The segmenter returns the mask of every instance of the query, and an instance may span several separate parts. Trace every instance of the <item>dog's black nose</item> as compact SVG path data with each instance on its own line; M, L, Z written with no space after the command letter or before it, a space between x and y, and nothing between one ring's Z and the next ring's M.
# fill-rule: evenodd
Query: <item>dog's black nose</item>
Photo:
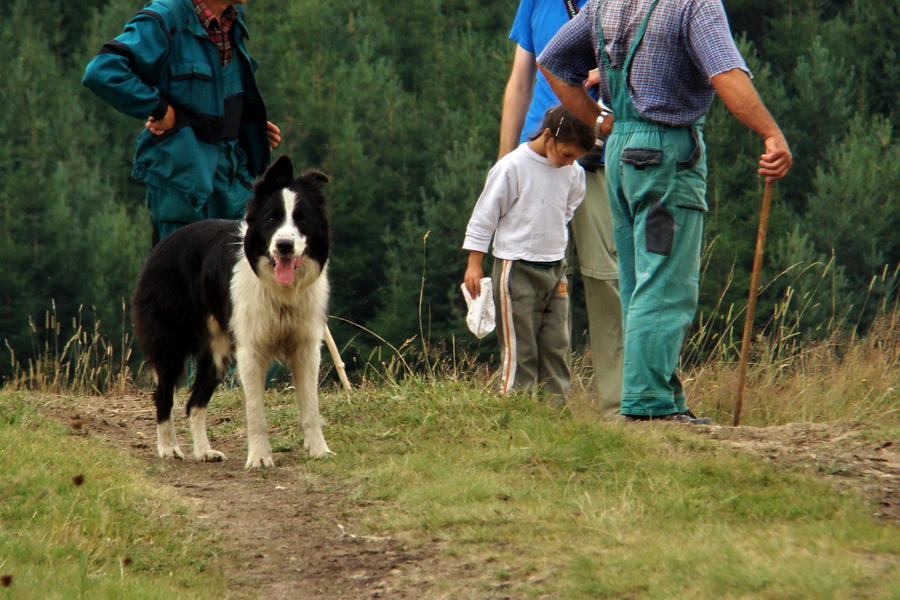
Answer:
M276 243L276 248L280 254L285 255L292 254L294 247L294 242L291 240L278 240Z

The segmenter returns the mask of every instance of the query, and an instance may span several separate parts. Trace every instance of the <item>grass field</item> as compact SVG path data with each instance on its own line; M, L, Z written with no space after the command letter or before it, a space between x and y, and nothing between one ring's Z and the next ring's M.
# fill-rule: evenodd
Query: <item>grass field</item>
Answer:
M676 425L609 423L597 419L587 392L576 391L567 410L552 409L524 395L499 397L485 374L460 361L433 361L417 374L401 356L371 371L352 392L325 386L321 400L329 444L338 454L326 460L305 461L295 405L286 392L270 391L268 409L277 466L336 483L344 491L347 507L365 505L359 526L374 536L391 536L414 546L424 540L439 542L446 568L430 573L427 598L698 599L900 599L900 532L896 509L900 475L896 452L900 438L900 324L896 311L882 318L865 338L829 337L818 343L801 343L787 336L754 349L742 422L750 428L693 428ZM213 529L188 525L193 509L174 489L160 486L151 463L105 447L41 415L41 407L70 400L64 390L17 391L11 385L0 396L0 598L228 598L231 575L241 567ZM714 358L686 372L693 409L727 426L731 423L736 369L732 360ZM243 419L239 392L233 388L217 395L211 440L240 437ZM779 435L779 425L812 422L826 429L803 430L801 438ZM771 443L754 451L750 442L765 433ZM848 459L874 466L850 473ZM880 486L881 497L868 494L871 486ZM453 572L462 565L476 576Z
M205 598L223 597L227 582L221 575L227 564L217 555L215 534L185 527L184 519L190 507L173 492L154 483L142 465L122 454L113 454L97 443L72 435L72 430L42 418L31 404L32 395L14 395L0 392L0 554L1 598L38 600L81 598L138 599Z
M872 518L872 509L853 493L839 493L814 475L784 469L735 452L683 427L610 425L535 405L531 398L498 398L462 384L433 386L411 382L399 388L333 399L331 437L345 450L335 461L321 465L336 477L353 472L360 498L380 501L367 522L372 529L444 537L455 551L491 569L496 579L507 581L515 597L606 598L900 598L900 536L895 526ZM900 428L895 424L878 433L896 439Z
M269 394L273 447L291 457L294 467L346 485L348 504L367 504L363 526L369 534L398 536L407 541L440 539L448 561L466 563L482 573L479 596L460 591L453 573L439 573L433 581L434 597L448 598L885 598L900 598L900 536L895 522L873 517L874 509L861 494L838 490L810 469L790 468L741 453L685 426L602 423L585 411L555 411L524 396L502 398L470 382L413 378L394 384L365 385L350 392L334 391L322 396L329 442L338 455L320 462L298 459L302 446L294 402L285 394ZM0 396L0 542L0 574L12 574L14 584L0 591L0 598L225 598L228 572L236 567L211 532L187 527L184 521L190 510L172 490L155 486L151 468L125 456L113 454L40 417L33 407L52 400L23 393ZM212 440L238 434L242 422L239 394L221 394L216 412L234 417L212 428ZM891 419L859 429L860 444L898 438L900 424ZM72 480L81 473L92 473L80 486Z

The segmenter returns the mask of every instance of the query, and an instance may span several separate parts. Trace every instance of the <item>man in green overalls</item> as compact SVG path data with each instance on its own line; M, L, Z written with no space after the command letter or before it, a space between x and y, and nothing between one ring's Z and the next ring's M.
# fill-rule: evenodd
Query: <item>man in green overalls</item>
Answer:
M707 170L702 128L706 114L717 92L733 115L764 139L765 153L760 156L758 172L769 181L783 177L792 165L792 156L783 134L754 89L747 68L734 43L721 0L591 0L579 14L559 31L538 59L539 66L563 104L585 122L594 123L599 133L610 134L607 145L607 181L618 252L625 352L621 413L631 420L661 419L694 424L710 423L710 419L698 419L689 411L677 370L683 339L697 309ZM601 98L612 107L612 115L602 115L581 84L589 70L599 66Z
M119 111L147 122L137 141L132 177L147 184L147 201L153 227L153 244L188 223L210 218L243 219L253 180L263 173L270 161L270 149L281 143L280 130L267 121L265 107L255 80L256 61L249 56L245 42L248 36L242 13L245 0L153 0L127 23L122 34L106 43L87 66L82 83Z

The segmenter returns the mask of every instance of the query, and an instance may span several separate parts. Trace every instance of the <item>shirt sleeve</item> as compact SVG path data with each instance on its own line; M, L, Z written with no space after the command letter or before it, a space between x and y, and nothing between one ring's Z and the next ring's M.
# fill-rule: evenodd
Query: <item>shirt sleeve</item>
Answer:
M534 38L531 22L531 16L533 9L533 0L521 0L512 27L509 38L520 46L525 50L533 54L535 53L533 38Z
M586 178L584 169L576 164L571 167L575 172L567 201L566 220L567 225L573 217L575 211L584 199L586 191Z
M581 10L575 18L570 20L558 31L538 57L537 62L555 76L571 85L580 85L587 77L590 70L598 67L592 36L592 29L588 10Z
M721 0L693 0L684 14L683 28L686 33L687 49L692 61L699 71L709 79L719 74L735 69L740 69L752 75L735 44Z
M493 236L501 219L510 209L518 199L518 187L514 169L507 168L507 161L501 161L494 166L489 173L483 190L477 202L467 227L463 250L473 250L487 253Z

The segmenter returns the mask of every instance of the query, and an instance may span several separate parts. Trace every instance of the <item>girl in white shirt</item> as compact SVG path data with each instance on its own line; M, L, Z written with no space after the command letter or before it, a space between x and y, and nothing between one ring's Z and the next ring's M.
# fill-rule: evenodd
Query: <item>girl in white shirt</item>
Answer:
M501 392L506 393L513 389L529 388L546 392L551 403L564 405L570 382L570 351L565 253L568 239L567 225L584 196L585 182L584 170L574 161L594 148L595 132L560 105L546 111L540 133L499 160L491 170L468 225L463 248L470 252L464 282L473 299L480 294L484 259L493 238L493 286L501 351Z

